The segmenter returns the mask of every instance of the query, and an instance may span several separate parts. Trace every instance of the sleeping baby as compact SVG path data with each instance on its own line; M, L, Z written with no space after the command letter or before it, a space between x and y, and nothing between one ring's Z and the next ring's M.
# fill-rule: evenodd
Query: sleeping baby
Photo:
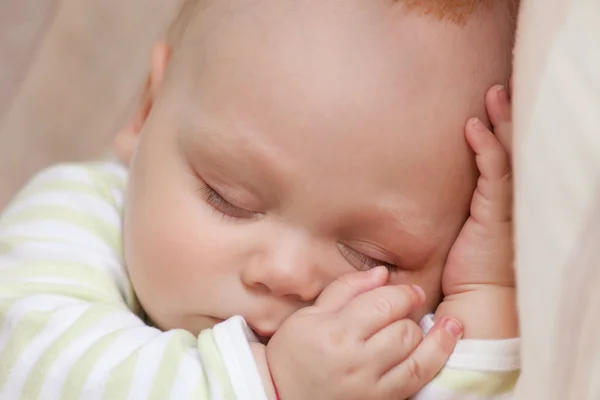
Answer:
M188 0L168 41L155 45L148 80L130 123L116 135L115 151L120 160L53 166L33 178L0 218L0 399L405 399L507 399L519 373L519 345L512 257L511 115L508 83L514 27L514 7L506 1L474 1L471 7L449 8L439 2L387 1L245 1Z

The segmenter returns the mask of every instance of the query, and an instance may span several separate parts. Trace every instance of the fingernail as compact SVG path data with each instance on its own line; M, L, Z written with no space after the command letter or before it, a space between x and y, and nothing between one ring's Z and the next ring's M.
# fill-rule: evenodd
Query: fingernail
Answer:
M367 272L369 276L374 277L380 276L380 275L384 273L384 270L387 274L387 269L383 266L379 266L371 269Z
M479 132L486 132L487 130L486 126L483 123L479 118L472 118L470 121L471 125Z
M463 328L461 324L456 320L451 318L445 318L444 322L443 320L444 329L454 337L458 339L461 339L463 334Z
M507 92L505 87L501 85L498 85L496 88L496 94L499 101L503 103L507 103L508 101L508 92Z
M424 291L420 286L416 285L412 285L412 288L416 291L420 298L421 302L425 302L426 298L426 295Z

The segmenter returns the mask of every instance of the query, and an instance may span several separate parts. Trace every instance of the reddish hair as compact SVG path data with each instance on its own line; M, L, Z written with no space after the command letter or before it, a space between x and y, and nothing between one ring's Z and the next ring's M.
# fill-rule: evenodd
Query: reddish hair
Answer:
M467 21L469 17L478 9L482 7L489 7L498 2L504 3L513 19L516 19L519 6L520 0L394 0L395 2L400 3L406 7L417 10L426 14L435 16L441 19L447 19L459 23L463 23Z

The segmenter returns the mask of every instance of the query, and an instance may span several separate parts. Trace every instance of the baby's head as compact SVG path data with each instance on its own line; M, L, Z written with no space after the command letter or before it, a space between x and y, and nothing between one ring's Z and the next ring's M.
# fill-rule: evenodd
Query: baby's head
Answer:
M327 285L342 274L386 264L390 270L390 283L419 284L428 295L428 303L415 318L434 308L440 297L440 279L446 256L466 218L476 179L474 160L463 135L467 117L477 116L485 120L484 94L491 85L508 80L514 23L504 0L475 7L467 20L462 13L445 14L451 18L438 18L441 1L427 3L430 9L414 3L388 0L302 1L235 0L191 2L186 9L189 23L177 35L173 48L156 46L150 78L140 108L130 127L120 133L116 149L130 164L130 179L125 211L125 252L128 269L137 295L153 322L163 329L183 328L195 333L233 315L243 315L259 334L271 335L288 315L313 301Z

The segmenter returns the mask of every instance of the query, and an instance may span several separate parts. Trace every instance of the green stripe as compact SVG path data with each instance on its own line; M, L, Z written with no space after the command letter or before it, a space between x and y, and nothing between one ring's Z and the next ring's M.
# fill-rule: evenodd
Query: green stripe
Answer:
M488 372L468 371L446 368L433 380L436 384L461 394L483 396L491 396L503 394L512 391L518 379L520 371L502 372Z
M111 190L117 190L123 192L126 186L126 181L114 173L109 172L102 168L102 164L94 164L85 166L86 171L93 181L98 185L98 189L102 189L107 199L110 199L110 203L114 203L114 199Z
M130 389L135 394L136 388L130 387L133 379L137 362L138 362L139 352L136 352L111 371L104 393L104 399L109 400L125 399ZM133 398L137 398L134 395Z
M122 178L116 174L102 170L102 163L97 163L93 164L68 164L56 166L43 171L29 181L23 189L13 198L8 207L9 208L18 202L34 195L57 191L68 191L85 194L99 198L116 207L115 200L112 193L113 190L124 192L127 184L127 178ZM66 176L57 176L51 179L42 176L51 169L64 169L65 173L74 171L83 172L89 179L89 181L82 181Z
M75 283L76 284L88 285L99 291L114 294L117 301L122 298L115 283L105 271L99 270L86 264L69 261L57 260L33 260L20 263L16 267L8 268L0 273L1 276L6 273L6 279L13 280L38 279L50 278L51 279L64 279Z
M65 243L65 240L57 240L56 238L48 237L41 236L36 238L37 237L15 235L13 236L5 236L0 243L6 246L9 252L13 251L15 247L16 247L22 244L31 244L31 243L35 244L36 241L40 242L61 243Z
M10 373L14 367L24 350L28 348L37 335L46 325L51 315L51 312L36 311L32 311L25 316L27 323L21 323L16 324L8 341L0 353L0 390L3 388ZM2 317L6 316L5 308L3 305L2 310ZM5 321L2 321L2 325L5 326Z
M29 208L16 213L11 213L1 222L5 228L7 225L26 222L34 222L49 219L71 224L83 229L103 242L106 242L115 253L121 252L121 227L112 225L97 217L84 211L75 210L65 206L53 206L41 206L33 208Z
M102 302L115 305L122 305L125 309L125 305L120 297L115 295L115 293L108 293L100 291L88 286L76 286L59 283L43 283L15 281L9 278L2 277L3 282L0 290L3 296L7 296L15 298L22 298L33 295L42 294L47 294L76 299L86 302Z
M92 177L92 179L98 180L103 182L109 187L122 191L125 189L127 182L127 177L124 178L115 172L111 172L106 169L102 169L102 164L94 164L86 168L88 172Z
M228 373L217 346L212 330L205 330L200 333L197 344L199 350L202 355L202 359L205 369L212 371L214 376L218 379L221 392L226 400L230 399L235 400L235 393L228 377ZM208 390L210 386L205 373L204 380L204 391L206 398L210 398Z
M39 236L33 235L29 236L16 235L8 237L8 235L2 239L2 242L5 243L10 252L17 246L24 244L32 244L34 245L40 242L47 243L57 243L69 245L73 246L73 243L68 240L56 238L57 237L45 236L41 235ZM121 252L117 252L116 256L119 256ZM119 250L122 250L122 246L119 246Z
M12 250L13 249L13 245L9 242L3 239L4 240L0 240L0 256L4 256L9 254Z
M10 204L11 205L35 195L58 191L67 191L84 194L99 198L112 205L116 206L112 191L113 190L124 192L126 187L127 181L113 174L82 166L74 166L77 168L87 174L90 180L88 181L81 181L66 177L57 177L52 179L37 177L41 181L36 181L36 178L29 182L13 199Z
M60 243L70 245L72 244L63 240L59 240L49 237L40 237L34 238L28 237L14 236L9 238L5 238L0 244L5 245L6 254L9 254L17 246L24 244L35 244L40 241L48 243ZM94 274L93 286L98 286L98 283L105 282L107 291L110 285L112 292L122 298L110 276L106 272L102 273L95 270L91 267L84 264L79 264L78 267L81 268L85 267L87 271ZM40 261L48 264L42 268L53 268L53 274L60 274L60 270L64 268L66 273L67 266L71 265L75 267L77 263L59 260ZM126 291L125 296L125 300L130 308L137 308L137 301L133 292L133 288L129 280L124 288ZM0 272L0 277L5 273L9 277L13 275L16 268L21 268L24 264L17 262L14 267ZM83 275L87 275L89 272L76 272L76 268L70 270L68 276L83 279ZM40 275L48 274L48 271L40 271ZM91 274L86 280L92 280ZM120 267L124 269L122 264ZM0 279L0 283L4 280Z
M108 196L109 193L103 190L99 191L92 181L88 183L64 179L57 179L40 182L33 182L29 185L24 187L13 199L10 204L11 205L36 195L50 193L60 191L66 191L90 195L90 196L102 199L110 204L114 204L114 200L112 196Z
M65 381L66 382L61 393L61 399L75 399L86 398L83 392L83 389L88 378L92 371L99 361L107 352L107 351L122 334L125 331L121 329L115 332L109 333L100 339L85 353L75 362ZM114 399L123 398L128 391L128 386L126 391Z
M206 399L211 398L207 394L206 386L205 381L199 378L190 398L193 399Z
M176 375L179 364L183 356L184 349L195 346L195 338L188 332L180 330L170 332L171 337L163 352L159 367L156 373L156 378L149 399L161 400L169 397Z
M104 318L115 312L115 308L102 305L95 305L86 311L49 347L38 361L34 369L35 373L30 374L25 386L27 396L24 392L24 398L29 399L35 399L40 398L40 392L44 379L48 377L47 371L49 371L51 367L65 351L67 347L87 333L100 321Z

